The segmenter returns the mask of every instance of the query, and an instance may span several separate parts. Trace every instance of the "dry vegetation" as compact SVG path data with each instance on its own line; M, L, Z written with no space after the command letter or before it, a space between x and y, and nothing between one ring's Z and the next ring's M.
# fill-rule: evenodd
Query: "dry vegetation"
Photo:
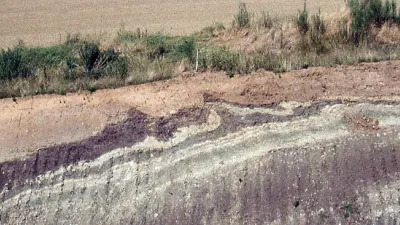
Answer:
M82 90L94 91L101 88L111 88L171 78L175 75L195 69L196 49L199 49L198 71L225 71L230 78L236 74L247 74L260 69L269 70L277 73L314 66L332 66L340 64L355 64L361 62L372 62L399 58L397 53L400 48L399 21L395 0L383 2L379 0L364 1L350 0L347 9L326 17L319 12L309 11L307 6L294 16L283 19L263 11L257 14L250 10L246 4L241 3L237 12L231 16L231 23L215 23L192 35L180 36L173 36L160 33L152 33L145 29L137 29L133 31L123 26L118 31L113 41L105 41L80 35L69 35L62 43L48 47L27 47L22 41L14 47L2 51L0 55L0 77L1 83L0 98L49 93L64 93Z

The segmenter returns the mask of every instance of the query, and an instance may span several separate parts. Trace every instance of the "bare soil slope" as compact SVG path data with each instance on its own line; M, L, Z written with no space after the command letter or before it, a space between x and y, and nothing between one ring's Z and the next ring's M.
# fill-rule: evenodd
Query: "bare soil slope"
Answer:
M66 96L54 95L35 96L24 98L17 98L16 104L10 99L0 100L0 123L1 141L0 152L8 152L0 157L2 161L34 151L45 146L81 140L99 132L108 124L121 121L126 118L129 110L134 108L152 117L160 117L170 115L183 108L198 107L203 107L206 101L216 99L244 106L275 106L284 101L291 101L306 102L318 100L374 101L390 102L400 100L400 60L379 63L363 64L356 66L340 66L332 68L311 68L307 70L294 71L280 75L261 71L248 76L240 76L230 79L223 73L186 74L171 80L121 88L113 90L102 90L94 93L70 94Z
M234 14L236 13L239 2L227 0L206 0L202 1L188 0L180 0L176 1L168 0L137 0L133 1L127 0L73 0L69 1L57 0L37 0L33 1L21 0L3 1L0 10L0 47L9 47L16 44L18 40L24 40L27 44L40 45L46 45L53 44L65 39L67 33L99 34L114 35L123 23L127 29L136 30L136 28L146 29L150 32L163 32L181 35L191 33L210 25L215 21L230 24ZM265 1L255 0L245 1L253 12L259 13L262 9L274 15L286 16L295 14L303 5L303 0L277 1L269 0ZM344 4L343 0L325 1L309 0L308 5L310 10L316 12L320 7L323 12L338 11Z
M229 78L223 73L188 74L166 81L86 94L51 95L17 99L16 103L9 99L0 100L1 157L0 162L0 220L2 224L38 223L53 224L75 223L84 224L249 224L397 224L400 220L399 193L400 163L400 61L385 62L328 68L314 68L277 75L261 71L251 75Z

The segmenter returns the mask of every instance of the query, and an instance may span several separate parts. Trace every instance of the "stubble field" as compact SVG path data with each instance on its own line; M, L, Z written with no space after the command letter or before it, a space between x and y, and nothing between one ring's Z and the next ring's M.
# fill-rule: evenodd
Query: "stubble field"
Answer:
M123 26L128 29L134 30L138 28L152 32L160 32L181 35L190 34L215 22L221 22L227 24L231 23L233 16L237 10L239 1L223 0L208 0L202 1L188 0L133 0L73 0L69 1L57 0L38 0L32 1L21 0L3 1L0 10L0 47L10 47L16 44L20 39L29 45L46 45L59 43L60 39L64 41L67 33L95 34L95 36L107 36L112 35ZM282 17L291 16L303 7L303 0L283 0L279 1L273 0L250 0L246 2L253 13L258 13L263 10L274 16ZM322 1L312 0L307 3L309 11L314 13L320 8L323 13L337 12L346 5L343 0Z

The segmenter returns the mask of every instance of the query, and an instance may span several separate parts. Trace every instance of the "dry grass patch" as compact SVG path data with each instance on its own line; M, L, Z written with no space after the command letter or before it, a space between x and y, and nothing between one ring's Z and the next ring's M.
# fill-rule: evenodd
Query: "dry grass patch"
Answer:
M199 51L198 72L213 71L225 71L230 78L238 74L248 74L261 69L273 71L277 73L317 66L329 66L395 59L400 57L397 53L400 49L399 30L396 19L386 18L381 25L369 20L366 36L359 36L354 26L354 9L343 11L341 15L325 16L321 13L313 14L304 9L291 18L281 19L271 16L265 11L257 15L250 11L245 4L240 4L237 14L232 17L235 22L226 26L218 22L192 35L186 36L173 36L160 33L150 33L144 29L129 30L122 26L113 41L99 41L102 37L91 39L83 39L78 36L70 36L65 43L45 48L30 48L22 45L3 51L0 58L1 86L0 97L23 96L35 94L50 93L63 93L84 90L94 91L103 88L111 88L167 79L184 72L195 70L197 48Z

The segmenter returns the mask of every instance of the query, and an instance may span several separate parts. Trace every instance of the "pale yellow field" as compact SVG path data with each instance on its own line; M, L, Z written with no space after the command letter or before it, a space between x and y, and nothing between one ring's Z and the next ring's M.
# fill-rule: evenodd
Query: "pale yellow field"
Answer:
M16 0L10 1L1 0L0 15L0 47L12 46L21 40L30 45L47 45L57 43L65 39L66 33L101 34L113 35L124 24L125 28L134 30L138 28L146 29L150 32L161 32L180 35L194 32L216 21L229 24L237 10L239 1L225 0L106 0ZM303 0L250 0L245 1L254 14L263 10L277 16L286 16L294 14L303 7ZM345 2L341 0L308 0L309 11L316 12L320 7L322 12L327 13L338 11L345 6Z

